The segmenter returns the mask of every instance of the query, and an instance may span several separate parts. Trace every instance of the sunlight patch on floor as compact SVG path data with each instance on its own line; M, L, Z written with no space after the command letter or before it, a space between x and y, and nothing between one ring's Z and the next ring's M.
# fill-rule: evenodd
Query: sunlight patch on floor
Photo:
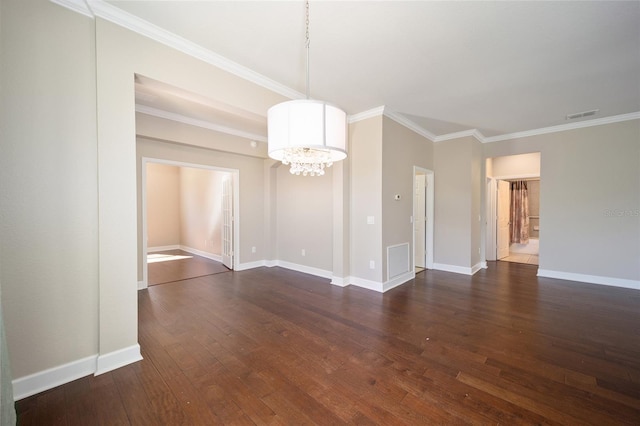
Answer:
M147 257L147 263L153 263L169 261L192 258L193 256L178 255L164 254L159 254L155 253L157 254L148 254Z

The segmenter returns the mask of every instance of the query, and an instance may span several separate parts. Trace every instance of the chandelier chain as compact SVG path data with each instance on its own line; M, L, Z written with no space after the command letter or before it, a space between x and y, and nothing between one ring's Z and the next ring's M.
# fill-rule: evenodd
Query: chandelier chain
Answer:
M307 0L306 5L305 34L306 63L306 99L310 99L309 77L310 45L310 38L309 25L310 21L309 16L309 0Z

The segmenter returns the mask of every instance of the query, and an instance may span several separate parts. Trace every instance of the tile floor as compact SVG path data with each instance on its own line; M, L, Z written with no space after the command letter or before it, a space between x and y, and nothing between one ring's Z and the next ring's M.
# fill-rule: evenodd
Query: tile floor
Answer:
M539 256L535 255L519 253L511 253L506 257L499 260L504 261L519 263L523 263L530 264L539 265Z

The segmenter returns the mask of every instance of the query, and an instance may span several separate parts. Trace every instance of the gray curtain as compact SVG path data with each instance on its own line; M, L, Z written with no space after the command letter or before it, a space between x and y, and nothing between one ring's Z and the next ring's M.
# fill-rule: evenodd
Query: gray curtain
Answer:
M527 244L529 241L529 219L528 194L526 181L516 181L511 183L511 195L510 218L511 243Z

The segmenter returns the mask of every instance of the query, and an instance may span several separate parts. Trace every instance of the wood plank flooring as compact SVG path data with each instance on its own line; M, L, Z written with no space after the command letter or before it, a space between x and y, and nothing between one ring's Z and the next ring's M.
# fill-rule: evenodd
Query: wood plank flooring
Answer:
M165 251L156 252L156 254L160 254L184 256L189 256L189 258L166 262L148 263L148 285L150 286L210 275L230 271L222 263L218 262L180 250L169 250Z
M436 271L423 271L413 281L382 294L354 287L340 288L329 284L327 280L279 268L261 268L240 272L223 273L152 287L139 293L139 334L144 360L98 377L87 377L18 402L19 425L89 425L340 424L613 425L640 425L640 291L535 277L536 266L504 262L490 262L490 266L472 277Z

